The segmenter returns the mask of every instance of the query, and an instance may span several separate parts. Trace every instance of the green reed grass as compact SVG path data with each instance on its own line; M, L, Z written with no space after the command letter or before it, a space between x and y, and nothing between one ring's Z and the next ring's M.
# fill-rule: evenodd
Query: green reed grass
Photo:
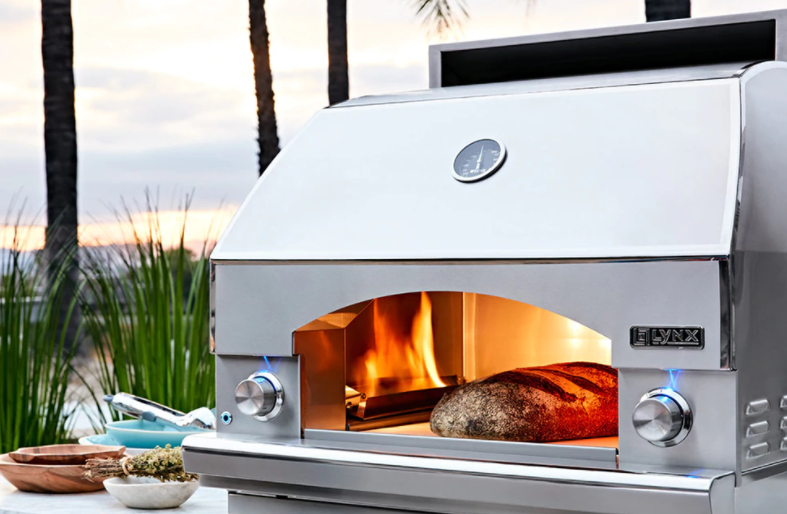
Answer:
M0 454L22 447L64 443L69 439L73 410L67 408L66 401L72 361L77 348L76 344L66 344L66 332L76 301L70 302L66 319L59 321L66 273L62 272L47 273L47 265L36 257L21 252L25 235L17 227L9 249L0 260Z
M179 240L170 248L165 246L157 212L148 198L148 210L153 213L145 228L135 227L133 233L134 243L126 247L118 247L108 254L89 251L85 269L85 301L83 305L83 318L94 345L99 363L98 382L102 391L92 391L94 401L101 411L101 395L122 392L135 394L185 412L204 406L213 407L215 402L214 374L215 362L209 351L209 264L206 244L195 260L185 244L185 231L189 199L187 198ZM133 216L127 208L123 217L133 225ZM115 420L121 419L117 412L112 411L110 417Z

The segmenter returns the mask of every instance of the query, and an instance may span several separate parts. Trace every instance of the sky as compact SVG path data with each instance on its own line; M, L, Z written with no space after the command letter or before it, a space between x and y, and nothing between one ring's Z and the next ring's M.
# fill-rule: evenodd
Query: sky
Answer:
M144 204L146 189L158 192L160 210L175 210L185 194L194 192L193 217L197 232L228 219L256 181L256 120L252 63L248 37L248 2L234 0L72 0L75 37L75 67L79 170L79 213L84 235L106 234L122 201ZM644 22L644 0L467 0L470 16L459 30L441 39L416 18L412 0L348 0L348 12L351 97L427 88L428 44ZM26 222L42 222L45 207L40 2L29 0L0 0L0 213L26 200ZM282 146L287 144L311 115L327 105L326 0L266 0L277 115ZM787 8L787 0L694 0L694 15L700 17L749 11Z

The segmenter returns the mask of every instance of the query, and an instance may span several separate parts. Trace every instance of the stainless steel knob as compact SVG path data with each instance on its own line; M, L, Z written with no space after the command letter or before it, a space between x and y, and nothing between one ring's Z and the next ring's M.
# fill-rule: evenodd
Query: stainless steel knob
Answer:
M667 389L656 389L644 395L634 410L632 417L633 424L638 435L652 444L664 447L673 446L683 441L691 430L691 409L685 399L674 391Z
M280 414L283 407L284 391L281 383L273 373L267 372L258 372L238 384L235 391L235 398L236 404L241 413L252 416L256 419L262 421L269 421L275 418Z

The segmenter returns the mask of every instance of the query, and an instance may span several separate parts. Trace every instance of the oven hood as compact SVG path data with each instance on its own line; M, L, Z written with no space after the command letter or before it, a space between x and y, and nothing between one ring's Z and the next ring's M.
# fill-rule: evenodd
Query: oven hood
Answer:
M612 259L727 256L730 252L735 217L741 147L740 81L735 73L703 68L677 74L682 80L652 83L653 72L626 73L625 85L596 84L588 77L581 88L574 77L565 90L545 91L527 82L446 88L428 92L355 101L319 112L277 158L248 197L214 251L213 260L292 260L541 259ZM502 143L506 150L505 162L496 173L479 182L463 183L452 177L454 160L466 145L489 137Z

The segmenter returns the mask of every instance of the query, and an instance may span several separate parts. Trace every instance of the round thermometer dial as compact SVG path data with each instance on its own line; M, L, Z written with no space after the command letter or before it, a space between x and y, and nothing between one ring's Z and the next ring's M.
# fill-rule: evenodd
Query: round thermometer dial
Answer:
M506 153L504 145L499 141L492 139L481 139L469 144L459 153L454 162L453 169L453 174L456 179L463 182L471 182L481 180L489 176L499 169L505 160Z

